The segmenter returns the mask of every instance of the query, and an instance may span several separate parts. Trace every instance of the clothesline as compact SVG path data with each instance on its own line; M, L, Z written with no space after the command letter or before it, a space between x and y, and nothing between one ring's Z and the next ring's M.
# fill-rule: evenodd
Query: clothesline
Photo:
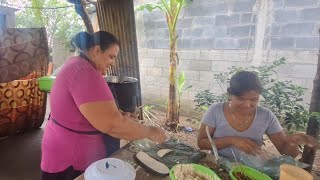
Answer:
M51 7L34 7L30 6L18 7L15 5L8 3L2 3L0 4L5 6L12 7L13 7L21 9L49 9L53 10L54 9L58 9L67 8L74 7L74 5L63 6Z
M74 3L73 5L59 6L53 7L55 6L51 7L38 7L26 6L20 7L16 5L8 3L1 3L1 5L8 6L8 7L12 7L22 9L47 9L52 10L59 9L68 8L75 7ZM92 2L86 2L88 3L84 3L84 5L92 4Z

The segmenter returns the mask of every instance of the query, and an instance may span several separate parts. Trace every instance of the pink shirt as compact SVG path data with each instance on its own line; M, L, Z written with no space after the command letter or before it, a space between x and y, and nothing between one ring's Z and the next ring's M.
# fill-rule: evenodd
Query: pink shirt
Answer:
M79 106L88 102L103 101L109 101L113 100L112 94L102 75L87 61L77 56L69 59L63 67L56 78L50 94L51 115L55 119L62 125L71 129L81 131L97 131L82 114L79 110ZM46 172L53 173L63 171L70 166L73 166L75 170L79 170L83 171L92 163L100 159L106 158L105 146L101 135L88 135L75 133L65 129L54 123L50 120L47 124L44 133L42 143L42 152L41 169Z

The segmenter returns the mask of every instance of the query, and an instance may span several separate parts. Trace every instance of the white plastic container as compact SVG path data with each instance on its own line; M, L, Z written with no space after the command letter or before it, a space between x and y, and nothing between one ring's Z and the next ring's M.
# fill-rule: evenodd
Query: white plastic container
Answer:
M116 158L107 158L95 162L90 165L86 170L84 174L84 176L85 180L134 180L136 176L136 173L134 167L128 163Z

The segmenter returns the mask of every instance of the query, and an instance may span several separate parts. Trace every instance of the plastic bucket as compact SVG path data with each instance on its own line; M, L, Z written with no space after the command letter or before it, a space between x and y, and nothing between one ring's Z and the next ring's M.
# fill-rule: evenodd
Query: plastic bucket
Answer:
M135 112L137 106L138 92L138 81L137 79L132 77L118 76L106 76L105 79L110 88L119 108L123 111L126 112Z
M42 91L50 92L54 82L55 78L55 76L46 76L38 78L39 85L39 89Z

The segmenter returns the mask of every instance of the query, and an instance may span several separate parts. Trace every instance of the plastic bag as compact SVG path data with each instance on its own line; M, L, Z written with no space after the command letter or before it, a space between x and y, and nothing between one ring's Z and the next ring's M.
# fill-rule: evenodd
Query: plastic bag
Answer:
M241 154L240 152L240 157L236 157L239 163L243 164L244 165L255 169L266 174L272 178L274 179L278 179L279 178L280 170L280 165L283 164L289 164L297 166L301 168L305 168L309 166L309 165L298 161L291 157L286 155L282 155L277 157L273 156L274 157L268 156L255 156L247 154L243 152ZM233 159L232 160L227 158L222 157L220 161L220 162L224 168L228 171L232 169L237 166L237 165Z
M143 149L144 153L145 152L152 157L168 166L170 168L177 164L194 163L198 162L200 160L205 157L206 154L203 152L190 146L180 142L179 141L174 139L170 139L170 140L162 144L158 144L158 145ZM157 155L157 152L161 149L168 149L173 150L162 158Z
M248 155L244 153L242 153L240 160L242 163L248 166L256 169L268 175L273 178L278 178L280 173L280 165L283 164L289 164L297 166L301 168L305 168L309 166L310 165L300 162L296 161L295 159L290 156L284 155L278 157L274 157L270 159L266 159L259 157L261 156L256 156Z

